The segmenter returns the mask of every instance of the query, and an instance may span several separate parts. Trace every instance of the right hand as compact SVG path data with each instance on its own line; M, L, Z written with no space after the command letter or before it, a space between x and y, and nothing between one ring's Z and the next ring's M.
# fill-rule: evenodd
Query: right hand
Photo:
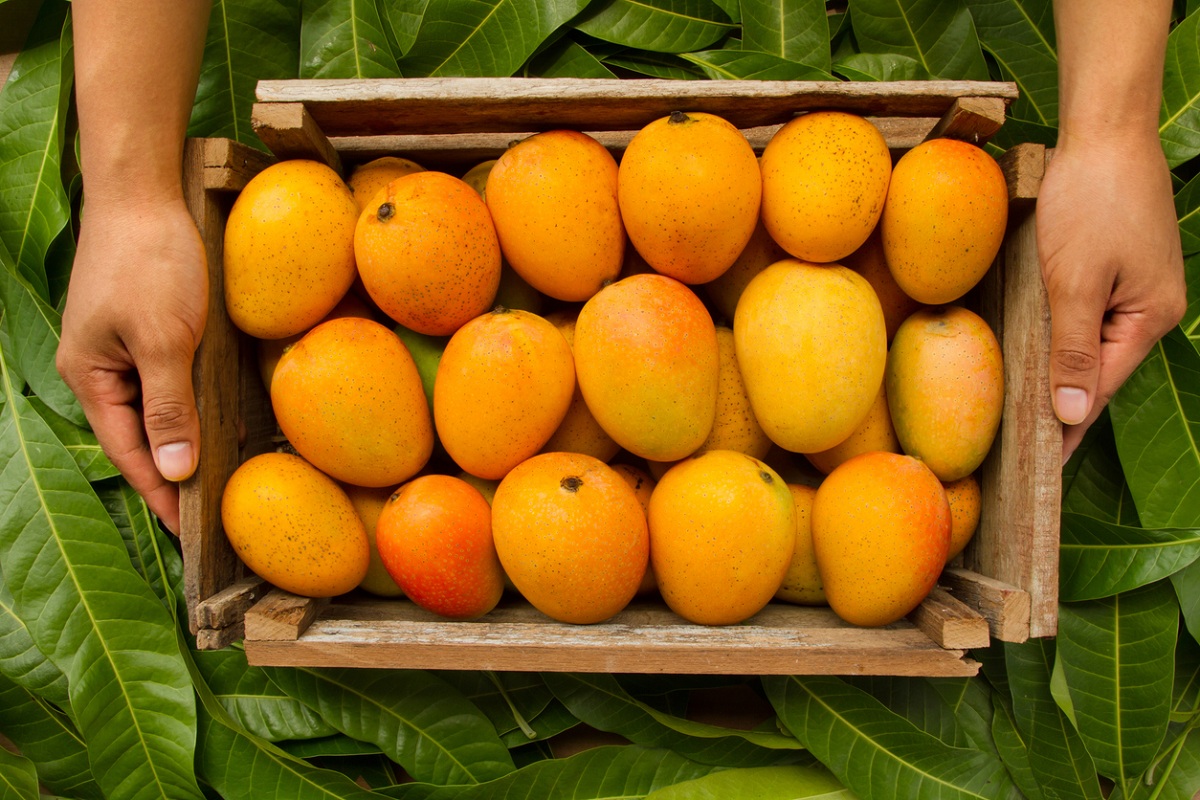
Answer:
M56 365L68 386L75 392L104 452L169 529L179 533L179 495L176 483L193 474L199 454L199 426L191 374L194 355L202 334L207 313L208 283L205 252L201 238L182 198L91 204L85 208L64 314Z

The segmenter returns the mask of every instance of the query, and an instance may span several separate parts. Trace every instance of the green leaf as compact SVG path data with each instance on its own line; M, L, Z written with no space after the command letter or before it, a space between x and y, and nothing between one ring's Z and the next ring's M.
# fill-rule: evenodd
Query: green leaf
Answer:
M66 676L37 646L25 622L15 614L13 598L7 584L0 574L0 674L35 695L63 707L69 706Z
M298 758L310 759L327 756L341 757L359 755L382 754L381 748L374 744L363 742L341 734L314 739L283 741L276 743L279 748Z
M990 690L981 680L957 679L937 679L875 676L860 678L846 678L847 682L869 693L891 711L908 720L917 728L937 738L951 747L970 747L980 750L992 750L990 730L991 705Z
M69 222L71 211L61 177L65 122L73 75L72 67L70 21L65 3L45 2L25 44L15 60L0 97L0 185L4 186L4 202L0 204L0 241L13 257L18 272L41 298L49 300L50 295L44 260L52 242Z
M1020 644L1004 643L1007 679L1012 692L1013 714L1018 731L1026 744L1030 769L1047 797L1087 800L1101 800L1102 796L1094 763L1083 741L1055 702L1050 688L1054 648L1054 641L1032 639Z
M998 693L993 693L992 738L997 751L1014 782L1028 800L1041 800L1042 794L1039 784L1030 763L1029 749L1028 744L1016 724L1011 706L1007 698Z
M299 72L301 4L284 0L213 0L197 93L188 130L189 136L210 136L231 138L256 147L263 147L250 125L251 108L255 100L255 91L258 80L296 78Z
M600 60L579 43L567 37L563 37L545 50L533 57L527 67L526 74L531 77L555 78L559 77L611 79L617 77Z
M987 80L989 76L971 16L962 0L855 0L850 21L861 52L898 54L914 58L935 78L949 79Z
M1191 14L1170 33L1167 44L1163 90L1163 98L1159 130L1163 148L1170 166L1175 167L1200 154L1200 14Z
M830 35L826 4L821 0L804 0L800 2L780 0L740 0L743 49L771 54L786 60L813 66L828 73L830 69Z
M990 143L1005 149L1023 143L1039 143L1049 147L1055 146L1057 139L1057 128L1025 120L1015 119L1010 117L993 137Z
M552 34L587 5L586 0L429 0L416 39L399 63L401 71L407 76L512 76Z
M1185 276L1187 285L1188 305L1181 327L1188 338L1196 348L1200 351L1200 252L1185 260Z
M3 375L0 386L7 396L0 422L0 555L17 615L28 623L34 642L68 677L71 706L81 731L90 744L89 754L100 784L111 797L144 797L201 798L193 773L195 703L176 641L174 620L131 566L121 537L92 489L50 429Z
M96 437L89 428L79 426L58 414L39 398L30 398L30 402L34 409L43 419L66 449L72 456L80 470L89 482L95 482L118 476L120 473L103 452Z
M445 784L473 784L490 780L514 770L512 760L487 718L461 694L442 679L428 672L350 669L269 668L268 675L283 691L318 712L330 725L353 738L373 742L417 780Z
M0 800L38 800L39 796L37 771L32 761L20 755L0 747Z
M609 66L654 78L681 80L701 79L705 77L705 72L689 64L677 55L654 53L636 50L623 50L617 53L602 57L602 62Z
M406 0L399 2L392 0L377 0L380 14L392 33L395 43L397 56L408 52L416 40L428 0Z
M1170 715L1175 646L1178 632L1178 603L1168 583L1160 582L1136 590L1088 602L1059 605L1058 649L1075 711L1079 732L1101 773L1124 786L1127 795L1131 784L1152 761L1165 735Z
M854 53L839 58L833 65L833 71L849 80L868 81L926 80L933 78L921 63L912 57L891 53Z
M1161 339L1113 398L1109 405L1118 450L1142 523L1149 528L1200 528L1200 355L1180 329L1176 328Z
M1083 440L1063 469L1063 488L1062 511L1091 517L1107 522L1140 527L1135 504L1120 463L1110 417L1106 409L1101 416L1086 432Z
M196 652L192 657L214 695L237 723L254 735L270 741L289 739L307 739L333 736L337 731L313 711L278 688L270 679L262 668L249 666L243 650L228 648L222 650Z
M486 715L501 736L521 728L517 714L526 725L555 701L553 694L538 673L499 673L487 671L441 671L436 674L460 692ZM529 736L524 737L525 742L530 741Z
M855 796L822 767L790 766L755 767L726 770L657 790L646 796L645 800L727 800L734 797L754 798L754 800L802 800L806 798L819 798L823 800L855 800Z
M1015 789L1002 763L992 754L948 746L888 709L871 696L835 677L769 677L762 678L765 690L785 726L854 793L865 800L872 798L921 797L958 798L998 798L1010 796Z
M121 535L131 562L142 578L170 612L177 611L175 597L162 550L164 533L158 528L143 498L123 478L101 482L94 487L102 503ZM186 616L185 608L182 615L175 616Z
M1011 116L1053 127L1058 123L1058 62L1051 0L966 0L982 45L1000 67L1002 77L1017 84L1019 95L1010 110Z
M664 747L697 762L725 766L767 766L790 760L792 752L803 749L793 737L778 734L736 730L692 721L661 712L629 695L613 676L604 674L545 673L543 680L570 711L584 723L600 730L616 733L637 744L649 747Z
M558 700L554 700L540 714L526 721L535 734L535 738L531 740L526 732L516 727L500 734L502 742L510 749L534 743L543 743L550 738L580 725L580 721Z
M709 47L737 28L722 10L710 0L600 0L591 4L586 12L576 22L577 29L599 39L637 49L663 53L688 53Z
M1101 598L1142 587L1167 577L1186 567L1200 557L1200 529L1148 529L1124 526L1073 513L1064 513L1062 517L1060 559L1060 598L1064 603Z
M100 800L105 796L94 780L88 758L87 745L67 716L48 702L6 678L0 675L0 731L37 765L40 780L48 788L57 793L82 800Z
M1187 567L1171 575L1171 580L1176 592L1185 624L1193 639L1200 640L1200 559Z
M681 58L699 66L710 79L797 80L836 80L833 75L817 67L784 59L772 54L741 50L709 50L682 54Z
M1130 795L1131 800L1195 800L1196 787L1200 787L1200 646L1185 633L1181 638L1176 650L1175 683L1173 694L1172 720L1167 737L1155 761Z
M1175 203L1179 224L1182 247L1185 256L1200 253L1200 173L1194 177L1175 194Z
M391 51L384 25L374 0L310 0L302 4L302 17L300 33L300 78L386 78L400 75L395 57Z
M717 768L694 763L669 750L644 748L636 745L594 747L569 757L539 761L484 784L456 786L431 786L427 784L403 784L383 790L383 794L403 800L502 800L598 800L602 798L609 800L642 798L659 789L713 773Z

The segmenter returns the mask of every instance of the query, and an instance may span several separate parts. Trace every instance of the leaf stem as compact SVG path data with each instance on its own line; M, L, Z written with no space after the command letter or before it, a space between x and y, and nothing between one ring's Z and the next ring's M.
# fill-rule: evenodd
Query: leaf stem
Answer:
M530 725L514 704L505 688L494 671L488 670L485 673L497 689L509 708L514 717L515 722L524 734L531 740L537 739L537 733Z

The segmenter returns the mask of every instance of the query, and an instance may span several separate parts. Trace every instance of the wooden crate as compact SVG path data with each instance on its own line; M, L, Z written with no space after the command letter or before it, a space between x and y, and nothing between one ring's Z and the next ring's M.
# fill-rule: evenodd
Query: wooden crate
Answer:
M483 620L451 623L407 602L352 594L326 601L301 598L274 589L248 573L227 544L219 519L220 494L229 475L244 459L277 446L277 429L254 363L254 344L230 324L222 301L222 232L233 197L272 157L224 139L190 140L184 157L187 198L207 246L211 274L209 318L194 367L202 434L200 469L181 489L182 533L189 618L201 648L216 648L242 638L251 664L498 670L756 674L972 675L979 669L968 650L996 640L1017 641L1056 633L1061 430L1048 401L1049 314L1036 254L1033 209L1047 154L1039 145L1010 148L1001 161L1009 180L1011 211L1006 243L972 301L997 332L1006 358L1006 394L1002 427L981 474L984 493L981 527L971 545L926 601L909 618L877 630L842 623L829 609L773 604L740 626L708 627L685 623L659 602L638 601L608 622L587 627L555 623L518 598L508 598ZM967 82L865 83L514 79L261 82L253 115L256 132L278 158L316 158L340 169L382 154L405 155L426 166L459 174L524 134L563 126L588 131L618 155L635 131L676 109L717 113L741 128L759 152L779 126L799 112L837 108L868 116L882 129L895 155L932 136L951 136L982 144L998 130L1016 91L1012 84Z

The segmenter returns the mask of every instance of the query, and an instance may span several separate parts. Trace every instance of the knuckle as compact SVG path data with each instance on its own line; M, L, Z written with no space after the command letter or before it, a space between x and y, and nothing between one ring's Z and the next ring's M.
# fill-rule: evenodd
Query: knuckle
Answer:
M1071 342L1065 342L1053 350L1052 357L1053 363L1060 373L1071 374L1083 374L1091 372L1098 368L1098 355L1092 350Z
M179 431L188 427L192 420L193 412L191 407L187 404L178 400L169 398L147 398L143 410L144 422L148 430L165 431Z

